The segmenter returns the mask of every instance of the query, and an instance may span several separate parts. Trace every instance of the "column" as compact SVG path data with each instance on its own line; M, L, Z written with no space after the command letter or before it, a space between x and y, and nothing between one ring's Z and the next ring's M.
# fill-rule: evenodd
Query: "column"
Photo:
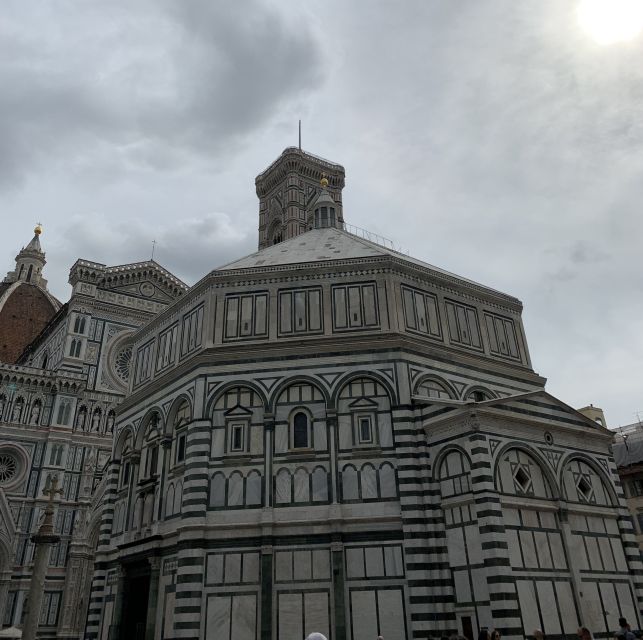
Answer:
M126 586L126 580L127 576L125 568L120 564L117 570L117 588L114 603L111 623L108 636L109 640L119 640L121 623L122 623L123 605L124 594Z
M159 494L156 516L153 520L161 521L163 517L164 493L169 464L168 464L171 453L172 437L165 435L160 442L162 459L161 462L161 471L159 481Z
M131 465L129 480L127 512L125 522L124 531L126 531L133 528L135 524L133 521L133 515L135 507L134 500L135 495L134 490L137 484L138 480L140 460L140 453L132 453L128 459Z
M155 634L158 603L159 579L160 575L161 559L157 557L147 558L151 568L148 601L146 624L145 640L154 640Z
M332 567L333 571L333 584L335 623L334 636L335 640L346 640L346 602L345 585L344 562L344 547L339 534L333 534L333 540L331 543Z
M272 640L272 622L273 600L273 549L271 545L263 545L261 549L261 625L260 640Z
M329 445L330 474L331 482L329 487L331 492L332 497L331 502L335 504L339 502L339 484L337 458L337 453L338 445L337 441L338 435L337 431L338 419L335 411L327 410L328 441Z
M3 620L5 612L10 581L11 579L11 571L5 571L0 574L0 622Z
M272 461L274 434L274 415L266 413L264 416L264 504L264 508L273 507L273 470Z

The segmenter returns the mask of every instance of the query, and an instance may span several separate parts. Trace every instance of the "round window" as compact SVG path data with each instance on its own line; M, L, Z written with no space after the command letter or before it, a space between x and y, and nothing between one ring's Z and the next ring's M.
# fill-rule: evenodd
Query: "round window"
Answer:
M18 460L13 454L6 452L0 452L0 485L11 482L16 476L18 472Z

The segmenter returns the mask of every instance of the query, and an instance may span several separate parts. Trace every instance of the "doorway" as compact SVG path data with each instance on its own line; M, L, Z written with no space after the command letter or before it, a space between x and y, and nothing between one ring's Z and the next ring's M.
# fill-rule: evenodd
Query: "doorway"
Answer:
M122 621L119 632L119 640L145 640L145 636L150 582L150 574L149 565L128 569L124 592Z

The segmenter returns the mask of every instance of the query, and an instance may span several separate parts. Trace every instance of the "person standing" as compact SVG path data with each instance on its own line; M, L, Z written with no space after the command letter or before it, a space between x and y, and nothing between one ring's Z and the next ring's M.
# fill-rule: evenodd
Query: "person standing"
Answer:
M619 625L620 629L614 634L618 636L623 634L626 640L636 640L636 636L631 630L630 626L625 617L620 617L619 620Z

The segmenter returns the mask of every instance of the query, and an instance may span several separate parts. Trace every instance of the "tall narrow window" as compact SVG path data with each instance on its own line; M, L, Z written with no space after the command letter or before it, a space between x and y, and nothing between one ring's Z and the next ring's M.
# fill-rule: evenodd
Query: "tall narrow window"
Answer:
M183 462L185 459L186 437L186 433L182 431L177 437L177 447L176 462L179 463Z
M370 416L359 416L359 438L360 442L365 444L373 442L372 429L372 424Z
M32 275L33 271L33 265L30 265L28 271L27 278L27 282L30 282L31 280Z
M238 424L233 424L231 427L231 451L243 451L244 447L244 424L240 423Z
M293 422L293 448L305 448L309 447L308 418L306 414L302 412L299 412L294 415Z

